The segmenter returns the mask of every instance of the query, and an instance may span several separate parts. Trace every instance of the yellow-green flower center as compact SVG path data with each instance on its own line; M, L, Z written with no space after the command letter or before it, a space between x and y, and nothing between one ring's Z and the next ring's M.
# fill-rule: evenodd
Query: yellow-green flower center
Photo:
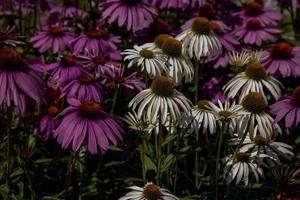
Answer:
M204 17L198 17L193 21L192 26L192 31L198 34L208 34L210 32L211 28L210 23L208 19Z
M180 57L182 54L182 42L179 41L175 39L171 38L166 38L164 44L163 42L162 49L163 53L171 57Z
M164 97L169 97L173 95L174 93L174 85L172 80L171 79L171 78L164 76L159 76L154 79L151 85L151 89L154 94Z
M197 104L198 109L204 110L208 110L209 105L209 101L207 100L200 100Z
M294 105L300 108L300 86L299 86L295 89L294 90L292 96L292 101Z
M149 59L154 57L154 55L153 51L145 49L143 49L139 52L140 56L141 56L145 58L148 58Z
M258 63L251 63L247 64L245 72L248 78L256 80L260 80L265 78L266 74L267 76L266 70L262 64Z
M161 190L160 192L160 187L154 184L148 184L144 187L144 191L143 194L145 199L150 200L157 200L161 199L162 195Z
M232 116L234 114L230 111L224 110L220 111L219 111L218 115L223 118L228 118Z
M155 38L154 42L157 47L162 48L162 46L166 39L171 38L173 37L167 34L161 34L159 35Z
M248 162L249 160L250 154L248 153L244 153L240 152L236 154L236 158L238 162Z
M260 93L254 92L250 92L247 96L246 95L242 101L242 104L243 108L250 112L256 114L260 114L258 113L264 112L267 106L267 104L265 98Z

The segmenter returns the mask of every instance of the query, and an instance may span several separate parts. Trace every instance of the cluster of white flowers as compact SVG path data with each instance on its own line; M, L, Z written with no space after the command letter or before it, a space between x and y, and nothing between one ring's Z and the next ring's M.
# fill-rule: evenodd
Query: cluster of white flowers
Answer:
M208 100L200 100L195 106L180 92L174 88L184 81L189 82L194 80L194 69L191 61L200 62L202 58L208 60L222 52L222 47L217 35L211 30L207 18L195 18L191 28L185 31L174 38L168 35L159 35L154 42L135 47L124 52L125 60L129 61L128 67L140 67L141 71L147 72L148 76L153 80L150 87L134 97L129 104L134 113L128 115L125 120L132 129L147 133L157 130L158 124L168 127L186 128L197 134L214 133L228 134L234 138L228 141L235 149L230 156L225 157L224 175L227 185L235 180L235 184L248 184L251 173L257 182L264 177L263 167L268 167L263 160L268 158L281 165L280 157L290 160L293 156L292 147L284 143L274 141L277 135L282 133L280 127L267 112L268 102L274 99L279 99L281 95L281 83L267 73L262 63L264 59L259 51L253 52L242 51L241 53L235 52L228 53L230 63L237 75L222 88L227 97L227 101L223 103L219 100L216 105ZM130 188L136 191L127 194L123 199L145 199L145 188ZM173 196L156 189L157 194L169 196L161 199L177 199Z

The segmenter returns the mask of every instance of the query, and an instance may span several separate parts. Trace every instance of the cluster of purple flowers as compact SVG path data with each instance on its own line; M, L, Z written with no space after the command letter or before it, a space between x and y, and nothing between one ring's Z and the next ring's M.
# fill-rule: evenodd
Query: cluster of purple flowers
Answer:
M1 0L0 11L12 6L18 6L20 18L24 15L34 16L38 9L46 12L28 33L21 25L25 22L16 20L15 26L0 27L0 109L5 112L12 111L23 118L29 111L42 110L39 130L44 140L54 138L64 149L69 148L75 151L86 145L89 152L93 154L107 152L110 143L119 144L124 136L125 130L121 123L113 114L117 98L122 94L124 101L131 100L129 104L135 114L130 115L133 128L144 119L154 127L162 125L167 129L171 127L187 128L188 121L184 117L196 119L197 123L192 123L192 131L201 129L215 132L219 120L229 122L229 129L245 128L246 122L234 121L239 115L248 115L240 120L249 120L249 142L254 141L255 136L265 134L265 139L271 140L281 131L278 122L285 118L284 126L289 134L300 124L300 86L294 86L292 96L281 97L282 84L276 79L300 78L300 47L284 34L281 24L283 16L277 9L276 2L266 3L260 0L256 0L238 5L239 1L229 0L219 1L211 0L91 0L89 9L74 0L66 0L56 3L49 0L31 1L9 1ZM195 107L179 90L188 88L186 94L195 97ZM221 9L220 5L234 5L229 13ZM242 160L235 161L229 156L226 162L233 166ZM180 14L184 15L183 20L166 20ZM190 90L190 82L196 83L194 90ZM238 101L237 105L227 103L232 99ZM17 31L27 35L25 39ZM287 90L291 89L289 85L285 85ZM226 168L226 173L230 173L230 169ZM292 4L299 6L295 0ZM272 104L267 111L268 103ZM203 83L199 89L199 82Z

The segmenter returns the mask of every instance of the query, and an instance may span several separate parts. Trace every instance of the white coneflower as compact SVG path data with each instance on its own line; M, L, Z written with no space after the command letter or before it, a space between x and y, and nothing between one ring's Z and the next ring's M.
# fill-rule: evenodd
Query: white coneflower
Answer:
M240 73L244 71L246 67L244 67L248 64L251 57L248 51L243 51L240 53L236 51L232 51L234 52L228 52L229 60L230 66L231 64L231 69L236 73Z
M188 54L190 58L194 58L199 61L202 58L211 58L218 55L222 53L222 47L221 43L218 38L218 36L214 33L212 29L211 30L210 22L207 18L203 17L197 17L193 22L191 28L178 35L176 38L182 41L183 41L183 46L186 54Z
M251 154L247 153L237 152L236 154L227 156L225 159L224 176L225 176L226 184L229 184L235 180L235 184L238 184L243 183L244 185L248 185L249 181L249 177L250 171L253 175L258 183L259 179L264 177L264 173L261 167L256 163L256 159L267 157L269 156L262 154L257 155L256 153Z
M150 43L146 43L142 45L144 48L148 48L148 49L157 51L162 52L162 45L164 44L165 40L169 38L174 38L170 35L166 34L161 34L157 36L154 40L154 42Z
M149 182L142 188L143 187L133 186L127 188L132 190L132 191L127 193L127 194L119 199L120 200L179 200L179 198L171 194L167 189L161 188L157 185L156 185L151 182Z
M264 97L266 100L265 90L268 90L270 93L276 100L280 98L281 94L281 90L280 89L281 83L276 79L271 76L267 75L266 69L264 68L262 64L258 63L248 63L246 67L245 72L242 72L238 74L223 87L225 94L226 92L229 98L235 98L239 93L239 102L250 92L257 92L261 93Z
M250 58L249 62L252 63L250 62L262 63L267 57L262 54L262 50L256 51L258 50L249 52Z
M249 136L252 140L254 138L255 130L256 125L259 133L264 137L269 139L270 138L277 135L278 133L281 134L281 130L279 126L270 115L266 112L267 104L267 103L264 97L259 93L255 92L251 92L246 96L244 97L241 103L243 110L241 111L241 115L239 118L238 125L238 129L239 137L243 137L241 136L247 131L249 132Z
M224 105L222 103L219 99L218 101L218 105L216 105L211 102L209 102L209 108L215 116L217 118L215 119L221 121L225 121L228 123L229 127L228 131L231 133L236 129L236 123L237 119L241 113L240 112L242 108L241 106L234 103L234 101L231 105L229 101L226 101Z
M181 113L189 111L191 106L191 102L180 92L174 89L174 85L172 79L168 77L164 76L159 76L152 81L151 88L142 91L138 94L130 101L129 106L133 108L134 111L137 107L137 115L139 118L145 113L148 120L154 123L160 122L166 126L168 121L168 114L171 118L173 123L179 122L181 119Z
M132 129L138 131L138 132L151 133L151 132L155 127L155 125L150 122L150 121L146 119L145 115L141 115L143 116L140 118L137 116L136 112L133 111L131 114L130 112L123 118L122 119L127 123L128 123L130 129Z
M186 127L190 125L193 132L194 131L201 131L203 134L208 132L212 134L216 132L216 120L214 115L209 109L209 101L205 100L201 100L196 104L198 105L194 106L184 119L183 126Z
M125 56L124 60L128 60L130 61L128 65L126 66L129 68L135 65L141 67L141 71L147 70L146 71L151 79L157 76L160 76L168 72L167 63L166 57L162 55L158 49L154 49L146 48L142 46L135 45L133 49L128 49L123 52L123 56L124 54Z
M174 79L174 81L175 85L179 85L182 81L182 79L185 79L185 82L190 82L193 80L194 72L194 68L192 63L188 57L182 54L182 42L172 38L165 38L163 43L162 46L162 51L167 57L167 61L170 65L169 69L169 73L168 75Z
M258 154L266 154L278 164L280 165L282 164L279 157L280 155L288 160L291 160L294 155L292 151L293 147L287 144L280 142L276 142L272 139L268 139L257 133L257 126L255 129L255 135L253 140L251 140L249 136L246 136L243 142L241 147L239 149L240 152L247 153L251 153L255 152ZM241 139L236 136L237 137L232 139L228 142L232 145L238 145L241 140Z

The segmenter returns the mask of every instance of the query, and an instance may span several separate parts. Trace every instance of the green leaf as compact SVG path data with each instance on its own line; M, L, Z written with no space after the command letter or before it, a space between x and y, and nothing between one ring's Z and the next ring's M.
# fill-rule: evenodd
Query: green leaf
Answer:
M146 171L154 170L156 173L156 166L153 161L154 160L152 160L146 155L145 154L145 159Z
M164 143L163 141L162 146L164 146L169 143L175 139L176 139L177 135L178 134L170 134L164 139Z
M173 164L175 160L175 156L172 154L170 154L163 160L161 168L161 172L163 172L168 171L169 167Z

